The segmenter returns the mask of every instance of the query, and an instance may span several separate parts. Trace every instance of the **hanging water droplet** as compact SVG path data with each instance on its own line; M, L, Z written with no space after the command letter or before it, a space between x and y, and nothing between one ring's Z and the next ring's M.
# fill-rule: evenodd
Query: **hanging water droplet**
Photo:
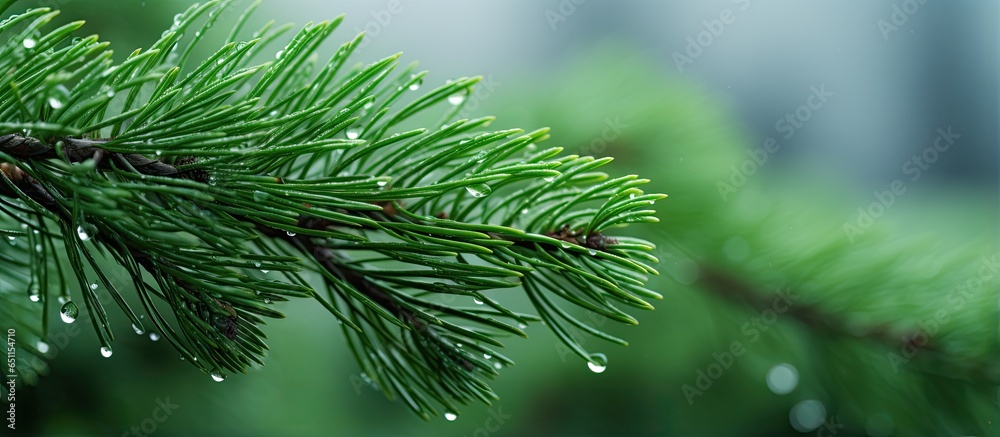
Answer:
M149 339L154 342L158 341L160 338L159 334L155 333L156 332L151 332L149 335Z
M529 209L527 208L525 208L521 210L521 214L527 214L529 213Z
M554 176L548 176L550 177L545 177L542 179L546 182L552 182L556 179L555 178Z
M138 326L134 324L131 324L132 328L137 335L141 335L145 333L144 332L143 329Z
M565 249L572 247L572 245L568 242L563 241L563 242L560 243L560 246Z
M264 274L270 273L269 272L269 270L263 269L260 271Z
M218 370L212 370L211 375L212 379L216 382L222 382L225 378L225 376Z
M154 152L156 156L161 156L163 152L161 151L163 150L157 150Z
M33 302L39 302L40 300L40 295L37 293L33 293L29 295L29 300L31 300Z
M388 183L388 181L384 180L379 180L381 181L377 181L377 186L382 187L386 186Z
M528 327L528 325L523 323L519 323L518 326L518 328L523 330L524 329Z
M257 268L261 267L261 262L257 261L255 261L254 260L253 265Z
M31 38L26 38L23 42L23 46L28 49L31 49L37 46L37 41Z
M456 347L461 348L463 347L462 343L456 343Z
M103 357L108 358L112 356L113 352L111 348L106 346L100 348L100 352Z
M41 244L36 244L35 247L35 251L38 252L42 252L42 248L43 249Z
M65 323L73 323L77 318L79 314L79 309L77 305L72 301L68 301L62 306L60 310L60 314L62 319Z
M81 241L87 241L94 237L97 233L96 227L91 224L85 223L78 226L77 230L78 236Z
M448 101L451 105L456 106L461 104L465 101L466 97L466 93L457 93L452 95L447 98Z
M484 359L486 359L488 360L492 358L492 355L488 353L484 353L483 355Z
M502 363L498 362L495 362L494 365L493 365L496 370L501 370L503 366Z
M284 50L281 50L276 53L276 59L281 60L284 55Z
M58 99L54 97L48 97L48 105L54 109L59 109L63 107L63 103Z
M287 236L292 237L296 236L297 234L294 232L290 231L286 231Z
M16 237L12 235L7 236L7 238L9 241L15 241L16 239Z
M106 96L109 98L113 98L116 94L117 93L113 90L109 90L106 92Z
M588 249L588 253L592 256L596 256L597 252L595 249Z
M222 58L221 58L216 61L217 65L222 65L224 63L224 59Z
M174 16L174 24L175 26L179 26L181 22L183 15L179 13Z
M348 139L358 139L360 135L360 129L356 128L351 128L347 129L346 134Z
M407 88L411 91L416 91L420 89L421 83L420 82L417 82L413 83Z
M480 183L472 185L466 187L466 189L473 197L480 198L484 197L491 194L492 190L489 186L485 184Z
M90 284L90 289L92 290L96 290L98 288L98 284L94 283Z
M39 352L43 354L47 353L50 349L49 345L43 341L39 340L36 344L36 348Z
M473 297L473 302L477 305L483 305L484 301L476 297Z
M450 412L446 412L444 415L445 419L449 421L454 421L456 420L458 416L454 413Z
M590 361L588 362L588 366L591 371L595 373L601 373L605 371L607 366L607 359L605 355L600 353L590 354Z

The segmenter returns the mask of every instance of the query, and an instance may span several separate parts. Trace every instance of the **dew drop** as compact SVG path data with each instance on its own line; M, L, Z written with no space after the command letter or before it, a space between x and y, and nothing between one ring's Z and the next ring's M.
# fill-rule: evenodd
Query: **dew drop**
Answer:
M523 330L524 329L528 327L528 325L523 323L519 323L518 326L518 328Z
M262 263L258 261L254 261L253 264L256 268L257 268L261 267Z
M36 244L35 247L35 251L38 252L42 252L42 248L43 249L41 244Z
M360 129L354 128L349 128L346 132L347 138L350 139L358 139L360 135Z
M542 179L546 182L552 182L556 179L555 178L554 176L548 176L550 177L545 177Z
M82 241L87 241L94 237L97 233L97 230L95 226L90 224L85 223L77 227L78 238Z
M222 382L225 378L225 377L221 372L217 370L212 370L211 375L212 379L216 382Z
M50 349L49 345L43 341L38 341L36 345L36 349L41 353L43 354L47 353Z
M421 84L418 82L410 85L408 88L411 91L416 91L420 89Z
M492 358L492 355L488 353L484 353L483 355L484 359L486 359L488 360Z
M444 414L445 419L449 421L454 421L456 420L458 416L454 413L450 412L448 412Z
M142 328L134 324L131 324L132 328L137 335L141 335L145 333L144 332Z
M483 305L484 301L476 297L473 297L473 302L477 305Z
M63 103L58 99L54 97L48 97L48 105L54 109L59 109L63 107Z
M503 366L500 362L495 362L494 365L493 365L496 370L501 370Z
M156 150L155 153L156 156L161 156L163 152L161 151L163 150Z
M29 299L33 302L39 302L40 300L40 295L36 292L29 295Z
M572 247L572 245L568 242L563 241L563 242L560 243L560 246L565 249Z
M466 97L466 93L457 93L452 95L447 98L448 101L451 105L456 106L461 104L465 101Z
M588 366L591 371L595 373L601 373L605 371L607 366L607 359L605 355L600 353L590 354L590 361L588 362Z
M588 253L592 256L596 256L597 255L597 251L594 249L588 249Z
M384 180L379 180L381 181L377 181L377 186L382 187L386 186L388 183L388 181Z
M103 357L108 358L112 356L113 352L111 348L105 346L100 348L100 352Z
M470 195L477 198L481 198L486 196L490 194L492 190L488 185L480 183L468 186L466 188Z
M96 290L98 288L98 284L94 283L90 284L90 289L92 290Z
M276 53L276 59L277 59L281 60L284 55L284 50L281 50Z
M110 98L113 98L116 94L117 93L113 90L109 90L106 92L106 96Z
M37 46L37 41L31 38L25 38L23 42L23 46L28 49L31 49Z
M286 231L287 236L292 237L296 236L297 234L294 232L290 231Z
M72 323L76 320L79 315L79 309L77 305L72 301L68 301L60 308L60 314L63 322L68 323Z
M155 333L156 332L151 332L149 335L149 339L154 342L158 341L160 338L159 334Z

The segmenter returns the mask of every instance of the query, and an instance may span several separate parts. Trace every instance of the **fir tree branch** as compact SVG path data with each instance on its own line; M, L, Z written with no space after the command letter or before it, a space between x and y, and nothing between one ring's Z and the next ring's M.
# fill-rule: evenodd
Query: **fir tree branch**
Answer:
M639 187L649 181L632 176L611 178L597 170L611 160L561 154L560 148L538 149L548 131L483 131L493 118L454 120L478 78L460 78L414 98L426 75L409 66L396 73L398 54L365 66L343 68L361 36L343 45L326 64L320 64L315 51L343 19L307 25L269 61L254 65L255 55L289 28L264 28L247 41L239 41L242 17L224 46L199 64L189 60L192 51L230 1L191 6L148 51L135 51L121 64L112 63L107 46L95 37L69 39L83 24L75 22L44 34L44 30L57 13L38 8L0 22L0 71L7 72L0 90L0 196L3 230L30 242L3 255L27 269L26 278L11 277L13 283L26 282L32 300L41 301L41 329L25 324L44 338L47 301L58 288L64 321L72 322L79 312L53 253L64 252L106 357L115 337L88 274L88 265L140 333L146 328L105 272L108 258L128 274L150 323L190 362L218 380L264 362L264 319L284 317L272 305L284 299L313 297L341 322L351 350L373 382L426 419L474 400L488 403L497 398L487 382L513 361L496 352L504 335L524 336L527 323L542 319L578 356L604 366L605 356L585 350L569 330L579 329L614 343L626 343L588 326L566 312L552 296L623 323L638 323L618 305L653 309L645 300L661 297L643 286L656 260L647 241L606 235L608 229L657 220L648 206L665 196L644 193ZM490 290L519 287L527 293L541 317L513 312L489 295ZM443 120L427 128L411 128L430 107L449 107ZM456 295L483 305L455 306ZM202 24L185 48L181 36ZM7 227L17 222L26 233Z

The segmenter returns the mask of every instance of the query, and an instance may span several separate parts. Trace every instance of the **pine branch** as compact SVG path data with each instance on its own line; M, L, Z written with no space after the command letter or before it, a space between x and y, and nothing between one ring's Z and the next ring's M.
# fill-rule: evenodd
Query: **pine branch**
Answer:
M256 61L289 27L265 27L241 41L242 28L256 3L238 20L223 46L201 62L192 61L192 49L205 37L229 0L191 6L148 51L136 50L123 63L113 63L108 45L93 37L74 37L82 21L45 31L57 12L37 8L0 22L0 177L0 230L13 244L0 250L0 259L16 268L0 273L5 319L39 339L46 337L50 299L57 294L63 321L71 323L80 315L79 300L92 321L104 355L111 356L114 335L93 274L140 333L146 331L140 312L187 361L219 380L265 361L264 321L284 317L273 305L292 298L313 298L337 318L363 371L390 397L400 398L421 417L458 412L458 404L497 399L487 382L514 361L498 353L502 336L525 336L526 324L542 320L579 357L604 366L605 356L585 349L569 332L578 329L620 345L626 342L587 326L562 308L566 302L623 323L638 323L618 306L653 309L645 300L661 296L643 287L655 261L650 242L607 234L630 223L656 222L649 205L664 197L638 188L649 181L632 176L611 178L597 170L611 160L561 154L560 148L538 149L548 131L485 130L493 118L455 119L479 78L459 78L416 97L426 74L412 65L399 69L397 54L368 65L346 66L362 36L345 43L325 64L316 52L343 18L307 25L267 62ZM491 296L491 290L523 288L539 315L515 313ZM128 273L142 310L135 312L110 276L112 269ZM21 377L30 381L45 368L21 365ZM46 346L21 346L24 353L44 358ZM434 124L426 114L442 106L446 115ZM456 295L476 302L471 308L453 305ZM78 292L71 292L66 276L76 279Z

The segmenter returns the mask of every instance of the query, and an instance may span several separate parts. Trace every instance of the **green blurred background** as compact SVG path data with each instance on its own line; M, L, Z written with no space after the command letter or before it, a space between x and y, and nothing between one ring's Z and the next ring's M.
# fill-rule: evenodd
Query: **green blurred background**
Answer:
M625 349L585 337L584 346L609 355L608 370L594 375L541 325L528 327L529 340L509 340L507 354L517 362L494 385L502 400L492 407L471 404L456 420L423 422L364 383L332 317L312 301L291 302L282 308L288 317L269 326L270 352L267 367L217 383L181 361L168 344L133 334L124 318L118 317L115 356L102 359L88 321L53 328L50 373L19 396L19 428L28 435L124 435L152 424L156 435L846 435L999 435L1000 280L981 276L998 249L998 3L994 1L941 2L649 1L351 1L266 0L252 23L320 21L347 12L338 43L363 30L371 37L356 60L369 61L403 50L405 60L420 60L433 84L457 76L484 75L484 83L466 104L470 115L498 115L494 128L552 126L552 143L573 153L616 157L611 173L636 173L653 180L648 189L671 196L657 207L662 223L627 230L657 243L661 274L649 286L666 296L654 312L639 314L640 327L595 325L631 342ZM64 9L63 20L88 20L86 29L112 42L118 56L149 45L190 2L179 0L56 0L18 3L17 8L42 5ZM928 152L941 128L962 136L925 166L909 161ZM892 360L907 351L915 331L927 333L931 346L905 362ZM880 212L858 236L844 229L858 224L859 208ZM872 210L871 204L898 179L907 190ZM770 306L778 289L792 292L792 307ZM163 421L151 420L158 405L176 405ZM771 137L780 147L759 164L762 148ZM811 96L817 88L832 93L821 101ZM511 305L528 309L527 301L514 295ZM233 11L241 11L249 1L235 1ZM735 343L745 353L729 355Z

